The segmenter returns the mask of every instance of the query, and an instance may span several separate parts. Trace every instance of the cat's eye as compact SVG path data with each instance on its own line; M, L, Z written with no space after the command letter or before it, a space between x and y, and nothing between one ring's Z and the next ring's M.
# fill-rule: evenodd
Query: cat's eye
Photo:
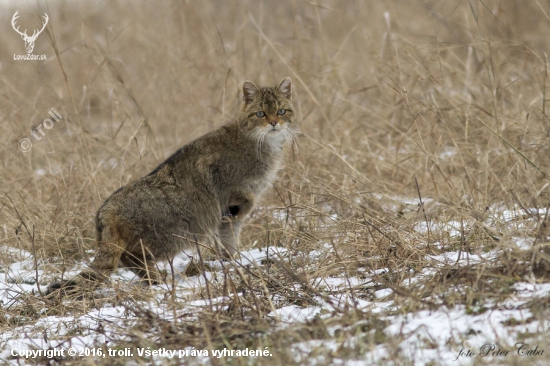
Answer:
M262 111L258 111L260 112L256 112L256 116L260 118L262 118L266 116L266 114Z
M277 115L284 115L286 113L286 109L280 109L277 111Z

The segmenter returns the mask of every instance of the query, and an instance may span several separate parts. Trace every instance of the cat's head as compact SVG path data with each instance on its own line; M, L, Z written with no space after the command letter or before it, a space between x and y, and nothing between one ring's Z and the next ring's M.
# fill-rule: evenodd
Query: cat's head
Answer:
M263 87L259 88L250 81L246 81L243 85L243 104L241 118L241 125L245 133L255 140L259 145L266 144L279 147L282 146L285 142L293 140L295 135L293 128L295 114L291 103L292 95L292 89L290 77L286 77L275 87Z

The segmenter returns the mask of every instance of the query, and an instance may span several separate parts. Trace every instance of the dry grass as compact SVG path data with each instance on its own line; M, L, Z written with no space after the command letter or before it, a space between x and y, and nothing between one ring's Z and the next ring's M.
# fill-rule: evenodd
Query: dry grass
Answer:
M384 2L196 2L54 2L37 8L31 5L3 6L0 45L6 56L0 65L0 159L0 245L8 254L0 258L0 270L20 260L17 249L33 253L32 273L18 282L45 285L93 257L94 240L93 217L98 207L116 188L144 175L182 145L230 120L239 107L239 87L245 79L269 85L288 75L292 78L301 130L298 153L293 155L243 232L243 248L283 247L290 253L284 258L272 258L257 267L226 263L210 273L217 278L192 295L181 295L171 282L156 291L165 293L163 305L176 317L170 321L146 307L156 301L150 291L121 284L107 296L96 299L44 300L37 291L7 292L0 309L0 333L15 330L50 315L81 316L96 307L123 305L130 320L125 328L117 329L109 347L132 347L218 349L269 348L274 357L264 360L210 358L211 363L301 364L290 351L292 345L310 340L355 341L353 346L340 345L336 351L319 347L309 357L323 365L361 358L382 344L391 351L384 362L414 363L399 347L407 335L388 336L383 330L394 316L463 305L472 313L484 311L509 297L523 277L534 275L538 283L550 282L550 256L546 210L550 205L550 133L546 94L550 22L550 7L542 2L392 0ZM22 27L31 29L39 14L47 11L51 23L37 40L34 54L48 54L48 61L12 61L11 53L24 54L23 42L9 26L11 15L19 8ZM277 308L291 304L303 307L317 305L324 300L332 317L317 317L294 326L281 327L276 318L265 316ZM52 107L65 117L23 154L16 144L47 116ZM496 257L478 262L437 265L428 257L451 251L476 254L496 250ZM386 288L394 291L388 297L398 310L377 313L352 305L359 300L375 300L374 291ZM541 325L548 316L549 295L523 305ZM212 299L224 296L223 303L210 303L187 315L186 304L193 299ZM323 278L344 277L347 285L337 292L320 285ZM89 358L57 360L70 364L109 364L114 360ZM548 346L545 330L523 336ZM60 341L92 330L74 329L56 339ZM520 238L534 244L521 251L514 243ZM328 296L340 294L353 301L337 303ZM409 280L427 269L432 271L413 283ZM508 357L498 362L520 362L520 358ZM515 217L503 217L502 212L515 212Z

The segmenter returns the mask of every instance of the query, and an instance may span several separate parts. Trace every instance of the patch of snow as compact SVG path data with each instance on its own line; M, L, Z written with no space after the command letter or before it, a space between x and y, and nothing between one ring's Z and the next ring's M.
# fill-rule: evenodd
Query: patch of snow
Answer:
M279 318L283 323L287 323L304 322L311 319L321 312L321 308L317 306L314 306L302 308L298 306L294 305L291 305L276 309L275 313L271 312L269 315L273 317Z
M393 292L393 290L386 288L387 289L382 289L375 292L375 297L379 299L384 298L392 294Z

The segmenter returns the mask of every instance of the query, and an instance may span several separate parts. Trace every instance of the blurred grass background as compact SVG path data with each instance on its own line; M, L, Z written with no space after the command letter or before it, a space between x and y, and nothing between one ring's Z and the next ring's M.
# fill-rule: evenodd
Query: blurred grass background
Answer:
M2 181L0 186L42 230L59 236L71 227L83 229L89 238L93 213L106 197L120 186L147 173L179 147L230 120L237 113L241 83L248 78L260 84L273 84L286 75L292 77L302 133L300 153L291 163L296 173L286 172L282 182L306 202L314 201L329 191L370 203L374 193L411 197L417 196L416 177L424 196L437 198L450 205L484 211L487 206L513 203L512 191L524 201L545 193L549 161L546 93L548 40L543 35L550 25L543 3L465 1L311 2L160 2L103 2L7 3L1 16L5 29L0 38L1 66ZM50 25L37 39L34 54L48 54L48 61L14 61L11 54L24 54L23 41L9 26L14 11L20 10L20 29L39 27L42 13L49 13ZM26 153L17 150L17 143L45 118L52 107L65 117ZM17 224L11 209L0 213L11 226Z

